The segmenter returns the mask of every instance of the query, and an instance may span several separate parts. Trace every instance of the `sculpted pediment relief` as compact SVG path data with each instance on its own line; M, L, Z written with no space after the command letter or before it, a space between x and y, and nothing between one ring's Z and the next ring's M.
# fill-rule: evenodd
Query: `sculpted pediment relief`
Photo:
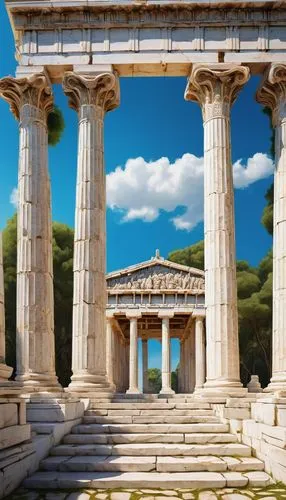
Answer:
M194 273L181 271L160 265L156 265L125 274L107 279L107 285L109 289L128 290L191 290L197 293L204 293L204 278L195 275Z

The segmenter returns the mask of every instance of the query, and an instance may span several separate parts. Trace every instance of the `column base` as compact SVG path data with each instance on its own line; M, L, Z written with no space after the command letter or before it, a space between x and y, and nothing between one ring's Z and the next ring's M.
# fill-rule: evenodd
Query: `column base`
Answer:
M75 374L71 376L71 382L65 390L71 393L82 394L82 397L89 397L90 394L95 395L98 393L113 393L115 390L115 385L108 382L106 375L97 375L87 372Z
M13 368L9 366L4 363L0 363L0 383L3 382L7 382L8 380L11 376L13 372Z
M171 397L175 395L175 391L170 388L162 388L159 393L160 396L164 396Z
M199 394L203 397L208 397L208 396L212 397L221 396L234 397L238 398L241 397L245 397L248 392L247 388L243 387L240 381L228 380L215 380L211 381L207 381L201 389L195 389L195 393Z
M142 391L141 391L137 388L129 388L126 392L127 395L141 395L143 394Z
M54 374L45 374L32 372L25 374L16 376L16 381L19 385L23 394L36 393L40 392L43 393L57 393L62 392L62 388L60 384L56 375Z
M286 373L284 372L283 372L273 376L270 381L270 382L266 388L264 388L263 392L268 393L275 393L286 392Z

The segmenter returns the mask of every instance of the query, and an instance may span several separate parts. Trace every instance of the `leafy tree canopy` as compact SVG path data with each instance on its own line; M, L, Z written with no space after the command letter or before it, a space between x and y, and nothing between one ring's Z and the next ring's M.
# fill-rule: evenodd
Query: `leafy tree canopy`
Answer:
M61 111L59 107L58 106L54 106L54 108L52 112L48 115L47 123L48 127L48 144L52 146L56 146L60 141L63 134L65 128L65 124L63 116Z
M149 368L148 371L149 391L154 394L156 394L160 392L162 385L161 370L157 368Z

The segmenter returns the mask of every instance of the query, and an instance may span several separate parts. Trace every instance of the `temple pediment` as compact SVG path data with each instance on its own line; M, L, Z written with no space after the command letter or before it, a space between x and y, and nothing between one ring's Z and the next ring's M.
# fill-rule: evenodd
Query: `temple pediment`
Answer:
M204 293L204 272L198 269L193 268L175 263L164 259L158 255L148 261L135 265L119 271L113 272L107 275L107 285L108 289L121 290L183 290L187 291L190 290L194 293Z

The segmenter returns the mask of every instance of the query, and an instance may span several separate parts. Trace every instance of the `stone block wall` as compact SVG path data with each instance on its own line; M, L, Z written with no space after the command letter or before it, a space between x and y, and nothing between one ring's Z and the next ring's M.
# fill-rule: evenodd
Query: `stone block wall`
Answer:
M14 396L0 394L0 498L9 495L21 482L28 474L35 457L35 451L31 441L31 430L30 425L26 423L26 409L24 400Z
M265 397L265 393L252 398L242 399L228 399L225 404L214 404L213 406L217 415L221 417L222 421L230 424L230 430L237 434L239 441L251 447L254 455L265 463L265 471L272 475L275 480L284 482L286 485L286 398Z

